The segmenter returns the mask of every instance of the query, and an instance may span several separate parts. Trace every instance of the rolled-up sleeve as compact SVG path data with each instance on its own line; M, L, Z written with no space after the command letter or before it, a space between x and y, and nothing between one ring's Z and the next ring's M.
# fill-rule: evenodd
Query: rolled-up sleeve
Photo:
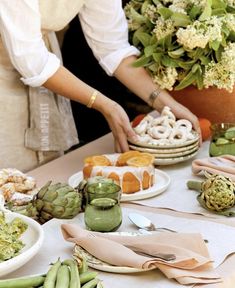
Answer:
M92 50L94 55L108 75L112 75L123 59L131 55L138 55L139 51L135 47L130 45L128 41L128 27L124 12L121 4L121 0L86 0L84 5L79 14L79 18L87 41Z
M0 0L0 31L1 37L6 48L12 64L15 68L22 76L21 80L27 85L33 86L33 87L41 85L57 71L60 65L60 61L55 54L49 52L44 43L41 32L40 14L39 9L38 0Z

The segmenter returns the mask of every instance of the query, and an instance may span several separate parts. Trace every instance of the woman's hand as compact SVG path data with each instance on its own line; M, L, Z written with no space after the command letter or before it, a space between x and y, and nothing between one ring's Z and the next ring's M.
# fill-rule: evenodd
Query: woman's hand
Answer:
M161 93L163 94L159 95L158 102L157 100L159 106L163 107L166 106L170 107L171 110L178 119L185 119L189 120L192 124L195 131L199 134L199 138L200 144L202 143L201 132L201 131L198 118L187 108L175 100L167 93Z
M137 137L131 125L128 117L124 109L117 103L109 99L106 104L102 106L102 110L101 108L100 111L103 115L108 123L110 128L112 131L114 137L115 143L115 151L118 152L124 152L129 150L128 142L127 139L137 140L136 139Z

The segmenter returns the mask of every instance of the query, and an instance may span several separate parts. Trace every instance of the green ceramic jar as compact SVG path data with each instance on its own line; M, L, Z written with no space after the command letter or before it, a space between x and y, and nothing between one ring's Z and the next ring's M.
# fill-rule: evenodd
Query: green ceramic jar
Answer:
M91 184L86 187L86 204L84 217L86 226L88 230L103 232L107 232L114 231L118 229L122 222L122 213L120 203L121 190L120 186L114 183L107 183L103 182L101 183L95 183Z

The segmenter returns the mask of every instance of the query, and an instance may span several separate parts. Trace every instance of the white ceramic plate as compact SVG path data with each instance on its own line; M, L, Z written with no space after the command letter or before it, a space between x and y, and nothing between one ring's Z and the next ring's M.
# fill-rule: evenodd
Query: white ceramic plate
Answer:
M119 266L114 266L100 260L95 257L79 246L75 245L74 249L74 253L78 253L79 254L87 260L87 263L89 267L102 271L114 273L132 273L143 272L155 269L157 268L155 267L150 268L146 269L140 269L131 267ZM137 232L112 232L112 234L130 237L135 236L140 236L143 235Z
M154 163L156 165L170 165L186 161L194 157L198 152L198 150L188 155L186 155L181 157L163 158L155 158Z
M194 143L187 146L180 147L174 148L168 148L164 149L164 147L160 148L161 147L155 148L148 148L140 147L135 145L129 144L129 146L132 150L136 150L142 152L154 154L155 153L163 154L167 154L183 152L199 147L199 143L198 141Z
M147 152L152 155L156 158L172 158L184 156L188 155L198 150L199 148L200 147L196 146L191 149L186 150L186 151L171 153L153 153Z
M182 143L176 144L172 144L168 145L164 144L158 144L160 145L153 144L142 142L135 141L131 140L128 140L130 143L141 147L148 148L156 148L160 149L161 147L165 149L166 148L174 148L187 146L196 142L199 140L199 136L198 133L194 132L195 136L195 138L190 140L188 140Z
M160 194L164 192L168 187L170 183L170 178L167 173L164 172L158 169L155 169L155 184L151 187L148 189L129 194L122 193L121 200L122 201L128 201L139 200L149 198ZM82 171L79 172L71 176L68 180L68 184L73 187L76 187L83 179L83 175Z
M5 261L0 263L0 277L14 271L22 266L28 262L39 250L40 249L43 242L44 236L44 232L40 224L34 220L30 218L23 215L22 215L8 211L6 212L4 211L7 223L17 217L21 218L28 226L27 230L25 231L20 239L25 243L25 246L20 253L20 254L11 259Z

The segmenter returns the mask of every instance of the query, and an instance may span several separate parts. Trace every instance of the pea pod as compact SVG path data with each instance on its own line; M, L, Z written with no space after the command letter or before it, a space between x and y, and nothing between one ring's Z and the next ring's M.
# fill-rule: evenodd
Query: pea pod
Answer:
M80 280L81 284L84 284L95 278L98 274L97 272L92 272L86 271L88 272L85 272L81 274L80 275Z
M70 282L70 273L69 269L67 265L61 265L58 270L56 280L56 284L55 288L69 288Z
M69 266L70 268L70 283L69 288L80 288L81 286L80 281L78 268L76 263L75 260L69 259L63 261L63 264Z
M58 269L59 269L61 265L61 261L58 259L51 267L47 273L44 284L44 286L42 287L47 288L54 288L55 286L56 280Z
M95 288L100 281L98 278L95 278L91 280L82 286L82 288Z
M42 275L38 276L34 276L15 278L3 280L0 280L0 288L23 288L36 287L41 285L44 283L45 277Z
M81 257L81 264L82 265L78 266L79 272L79 274L85 273L88 269L88 266L87 261L85 257Z

